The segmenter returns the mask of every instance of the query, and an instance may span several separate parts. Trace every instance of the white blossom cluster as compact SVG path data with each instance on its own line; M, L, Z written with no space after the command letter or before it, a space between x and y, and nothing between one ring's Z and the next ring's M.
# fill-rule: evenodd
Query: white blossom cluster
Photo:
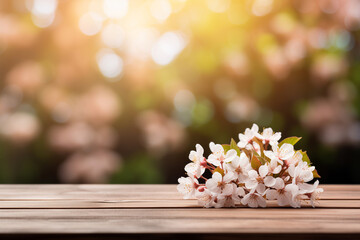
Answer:
M274 133L271 128L266 128L260 134L258 125L254 124L251 129L247 128L244 133L239 134L239 140L238 144L232 139L230 145L222 145L211 142L210 147L211 153L208 158L204 158L204 148L200 145L196 144L196 151L191 151L189 155L190 162L184 167L188 177L182 177L178 179L179 184L177 188L185 199L196 198L201 206L208 208L234 207L239 204L253 208L267 206L267 200L276 200L279 206L289 206L300 209L302 201L309 201L313 207L323 189L318 187L319 180L312 184L307 183L320 176L310 162L306 152L299 150L294 150L294 144L301 139L296 137L287 138L280 142L281 132ZM206 169L211 172L211 178L207 179L203 175Z

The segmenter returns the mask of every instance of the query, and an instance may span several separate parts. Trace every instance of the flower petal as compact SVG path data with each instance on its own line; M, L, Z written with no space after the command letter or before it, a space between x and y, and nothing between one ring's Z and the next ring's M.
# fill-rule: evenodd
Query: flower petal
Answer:
M258 205L263 208L265 208L267 204L265 199L262 197L260 197L256 200L258 201Z
M276 181L274 177L270 176L266 176L264 180L264 182L267 187L271 187L275 185Z
M259 167L259 173L262 178L264 178L268 173L268 169L267 165L263 165Z
M256 172L258 171L252 170L251 169L248 173L249 177L253 179L255 179L260 175Z
M248 179L245 183L246 188L251 189L255 189L257 187L258 183L256 180L254 180Z
M229 172L225 174L223 178L223 181L227 183L236 179L237 177L238 176L233 173L235 172Z
M292 144L284 143L281 147L279 151L279 158L283 159L281 160L286 160L290 158L295 154L294 147Z
M263 195L266 189L265 185L261 183L257 185L256 190L260 195Z
M220 187L219 189L218 186L218 182L216 180L212 179L208 179L206 182L206 186L208 190L209 189L212 192L216 193L220 193L221 191Z
M264 151L264 155L267 157L271 159L275 159L276 157L273 151L267 150L269 151Z
M270 189L268 190L267 190L266 194L266 198L269 200L273 200L277 199L278 193L276 190Z
M219 172L215 172L214 174L213 172L212 179L213 179L218 182L222 182L222 176Z
M196 150L197 154L202 155L204 154L204 150L202 146L200 144L196 144Z
M232 184L226 184L223 190L222 189L222 194L225 195L232 195L234 191L234 185Z
M285 186L284 182L282 178L277 177L275 180L275 185L274 183L273 188L278 189L283 189Z

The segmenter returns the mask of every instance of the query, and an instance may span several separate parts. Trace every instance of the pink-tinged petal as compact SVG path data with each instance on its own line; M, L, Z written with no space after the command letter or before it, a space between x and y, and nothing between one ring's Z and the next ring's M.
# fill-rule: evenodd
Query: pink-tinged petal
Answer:
M275 159L276 157L273 151L269 151L268 149L268 151L264 151L264 155L269 158L271 159Z
M251 131L254 133L258 133L259 129L258 125L254 123L252 126Z
M295 176L295 165L294 164L290 164L290 165L287 170L290 176L293 177Z
M302 160L303 156L299 150L298 152L294 153L296 154L292 156L294 157L291 157L288 161L289 164L296 164Z
M302 183L298 184L299 188L307 193L309 193L313 192L316 188L315 183L314 185L305 183Z
M227 183L236 179L238 177L232 172L228 172L228 173L224 175L223 180L223 181Z
M245 192L243 188L242 187L238 187L236 191L236 193L237 195L242 197L245 196Z
M268 166L267 165L263 165L259 167L259 173L262 178L264 178L268 173Z
M315 184L313 185L315 189L317 188L319 184L319 180L317 180L313 183Z
M259 206L263 208L267 207L266 206L266 201L263 197L259 197L257 200Z
M239 167L240 163L240 158L239 157L235 157L231 162L231 166L235 168Z
M256 198L252 197L251 196L248 202L248 206L252 208L257 208L258 206L258 202Z
M272 136L272 140L275 141L279 141L281 137L281 132L277 132Z
M239 142L238 142L237 146L240 148L245 148L247 144L247 142L241 141Z
M179 185L177 185L177 189L179 193L183 194L183 198L186 199L192 198L195 192L194 184L191 178L185 178L183 177L178 179Z
M209 145L209 149L210 147L211 152L215 152L215 143L214 142L210 142Z
M232 149L231 149L226 153L225 158L225 162L230 162L236 158L237 157L237 153L236 150Z
M247 205L250 199L251 194L248 194L243 197L245 198L242 198L241 203L241 204L246 205Z
M277 199L278 193L276 190L270 189L266 191L266 198L269 200L273 200Z
M249 177L253 179L255 179L260 176L258 175L257 171L253 170L250 170L248 173Z
M223 190L222 189L222 194L226 196L228 195L232 195L233 194L235 189L234 190L234 185L232 184L226 184Z
M245 183L246 188L251 189L255 189L257 187L258 183L256 180L247 180Z
M277 144L275 145L271 145L272 149L272 151L276 154L274 155L278 155L279 151L279 148Z
M263 134L264 139L265 139L269 140L272 135L273 135L273 131L272 128L265 128L263 131L262 136Z
M279 156L282 160L286 160L290 158L295 154L294 147L293 145L286 143L284 143L281 147L279 152Z
M302 179L303 177L304 182L308 182L312 180L313 179L313 175L312 171L308 171L310 170L306 171L303 171L301 175Z
M272 173L275 174L281 173L280 172L282 168L282 166L280 165L278 166L274 169Z
M299 191L299 187L297 185L293 184L289 184L285 186L285 190L291 192L293 196L296 196L297 195Z
M222 146L223 145L218 144L214 144L211 150L212 150L213 153L220 154L224 152L224 150Z
M192 150L189 155L189 160L194 161L196 157L196 152Z
M279 194L277 200L279 206L284 206L289 205L290 201L290 195L289 197L286 193L284 194Z
M249 159L245 153L243 151L240 155L240 159L239 157L240 162L240 166L245 166L249 164Z
M214 174L213 172L212 179L213 179L218 182L222 182L222 176L219 172L215 172Z
M204 150L202 146L200 144L196 144L196 151L199 155L203 155L204 154Z
M178 179L179 184L191 184L192 183L192 179L189 177L182 177Z
M201 169L200 164L192 162L188 164L185 167L185 171L187 172L188 176L193 177L199 178L202 174L205 171Z
M240 183L246 183L244 182L248 181L249 178L247 178L249 177L243 174L239 174L238 179Z
M261 183L257 185L256 190L260 195L263 195L264 191L265 193L266 188L264 184Z
M274 183L273 188L278 189L283 189L285 186L283 179L282 179L278 177L278 178L275 179L275 185Z
M216 166L220 166L221 164L220 162L215 155L212 154L208 157L207 162L212 164Z
M267 187L271 187L275 185L276 181L274 177L270 176L266 176L268 177L265 177L264 182Z
M213 179L210 179L206 181L206 188L212 192L216 193L220 193L221 191L220 187L219 189L218 187L218 183L217 181Z

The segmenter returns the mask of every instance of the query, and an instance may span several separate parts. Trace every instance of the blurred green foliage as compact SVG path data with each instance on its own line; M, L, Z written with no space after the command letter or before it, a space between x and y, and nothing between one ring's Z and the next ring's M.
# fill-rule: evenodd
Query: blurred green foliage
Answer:
M211 141L226 143L255 122L262 127L270 126L276 131L283 131L283 137L300 136L299 148L306 150L325 183L359 183L359 177L355 170L360 165L356 157L360 152L360 98L358 92L360 88L360 1L323 1L217 0L185 1L179 0L123 1L39 1L7 1L0 2L0 183L96 183L100 182L123 183L174 183L184 172L183 168L190 150L198 143L205 146Z

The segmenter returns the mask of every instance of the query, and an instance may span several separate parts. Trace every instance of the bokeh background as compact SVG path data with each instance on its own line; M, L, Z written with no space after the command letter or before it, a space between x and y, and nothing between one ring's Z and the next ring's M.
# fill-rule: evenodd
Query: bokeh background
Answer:
M183 174L189 151L199 142L207 148L208 142L228 143L231 137L238 140L238 133L255 123L262 127L270 126L288 136L303 136L297 147L306 150L322 177L322 183L360 183L360 124L359 120L360 108L360 0L354 0L241 0L130 0L1 0L0 5L0 183L174 183Z

